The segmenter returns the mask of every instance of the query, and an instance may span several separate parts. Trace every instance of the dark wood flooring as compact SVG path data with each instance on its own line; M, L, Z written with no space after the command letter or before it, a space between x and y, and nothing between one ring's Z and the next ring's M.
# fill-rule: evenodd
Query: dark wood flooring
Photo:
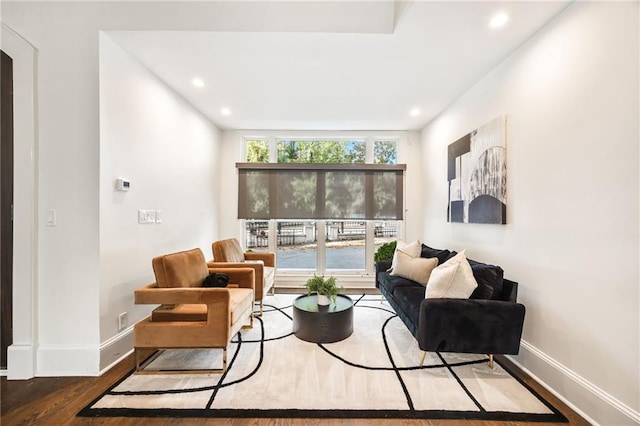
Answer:
M358 425L391 426L417 425L424 426L445 426L470 425L485 426L508 425L538 425L542 423L451 420L401 420L379 419L257 419L134 418L111 417L107 418L84 418L76 417L76 413L125 375L133 368L133 358L129 356L101 377L40 377L27 380L8 380L2 376L0 391L0 422L3 426L26 425L230 425L238 426L259 425L277 425L281 426L302 425L327 425L350 426ZM569 420L569 425L589 425L589 423L503 357L497 357L529 385L558 408ZM566 423L545 423L550 424L566 425Z

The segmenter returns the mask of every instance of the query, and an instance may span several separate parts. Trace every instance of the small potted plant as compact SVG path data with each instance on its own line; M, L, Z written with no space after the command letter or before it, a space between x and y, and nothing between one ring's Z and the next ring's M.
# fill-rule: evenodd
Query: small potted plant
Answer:
M342 287L337 287L335 277L330 277L326 279L322 276L317 276L315 273L312 278L308 279L305 285L308 291L308 295L315 292L317 295L317 299L318 305L326 306L331 302L335 303L337 296L342 289Z

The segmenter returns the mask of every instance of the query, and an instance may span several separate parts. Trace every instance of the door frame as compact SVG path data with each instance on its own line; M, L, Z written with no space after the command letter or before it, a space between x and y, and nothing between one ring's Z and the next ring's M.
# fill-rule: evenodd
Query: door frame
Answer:
M37 322L37 195L37 164L36 65L37 51L35 47L2 22L1 33L1 49L13 58L14 92L14 194L13 251L13 344L9 346L7 355L8 369L2 372L10 379L28 379L36 376Z
M0 368L6 368L7 349L12 343L13 336L12 323L13 299L12 295L13 291L13 209L13 96L13 59L5 52L0 50L2 57L2 76L0 80L2 84L0 91L2 99L0 126L2 130L2 140L0 144L0 173L2 181L2 195L0 199L0 220L1 224L0 239L0 261L1 295L1 310L2 316L0 320L2 331L0 339L2 344L0 356Z

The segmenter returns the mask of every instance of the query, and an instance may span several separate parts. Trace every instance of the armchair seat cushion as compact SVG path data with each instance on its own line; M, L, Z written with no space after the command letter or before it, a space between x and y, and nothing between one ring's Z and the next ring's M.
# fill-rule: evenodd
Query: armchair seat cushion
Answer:
M178 304L176 305L162 305L153 310L151 318L152 322L185 321L189 322L196 321L207 322L207 305L201 304ZM231 317L231 324L235 324L245 311L253 309L253 290L244 288L230 288L225 290L230 293L230 302L229 306Z
M155 322L182 321L198 321L207 322L207 306L202 304L179 304L177 305L161 305L152 311L151 320Z
M269 289L273 286L275 277L275 268L270 266L264 266L263 269L264 273L263 271L264 276L263 281L265 291Z

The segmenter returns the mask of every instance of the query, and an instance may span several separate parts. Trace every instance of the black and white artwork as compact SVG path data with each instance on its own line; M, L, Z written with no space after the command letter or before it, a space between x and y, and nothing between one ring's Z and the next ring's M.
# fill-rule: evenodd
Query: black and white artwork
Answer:
M448 146L448 184L449 188L448 221L465 223L506 224L506 117L502 116L474 130Z

